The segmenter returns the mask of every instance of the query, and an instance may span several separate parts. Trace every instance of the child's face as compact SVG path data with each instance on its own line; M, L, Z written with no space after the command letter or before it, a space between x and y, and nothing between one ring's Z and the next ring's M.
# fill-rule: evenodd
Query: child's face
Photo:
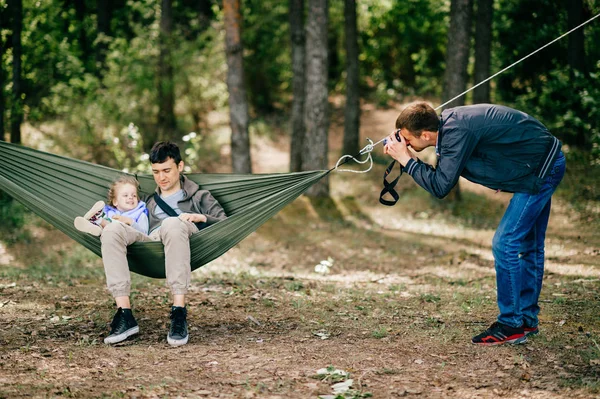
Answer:
M131 184L124 183L126 184L121 184L116 187L116 195L113 204L118 210L123 211L128 211L133 209L137 207L138 203L138 198L137 191L136 187Z

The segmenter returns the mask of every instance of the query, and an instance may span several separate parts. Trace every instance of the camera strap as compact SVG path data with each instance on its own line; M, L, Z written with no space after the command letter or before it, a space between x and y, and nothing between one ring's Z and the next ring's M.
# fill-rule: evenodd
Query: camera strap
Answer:
M383 179L383 183L384 187L380 194L379 202L384 205L388 206L392 206L396 204L399 199L399 193L394 189L403 173L402 166L399 164L400 171L398 176L393 180L391 182L386 179L392 171L396 163L394 159L386 169L384 173ZM392 196L393 200L387 200L382 197L388 193Z

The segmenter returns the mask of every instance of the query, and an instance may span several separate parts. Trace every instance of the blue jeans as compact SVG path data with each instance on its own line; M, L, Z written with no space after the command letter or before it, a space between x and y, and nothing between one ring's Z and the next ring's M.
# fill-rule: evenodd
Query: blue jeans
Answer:
M539 311L538 300L541 290L544 271L544 244L551 206L551 197L564 175L566 168L565 157L561 151L545 181L539 193L533 194L515 193L505 213L493 238L492 249L495 261L497 288L497 300L500 313L497 320L501 323L513 327L519 327L524 324L529 327L534 327L538 325L538 315Z

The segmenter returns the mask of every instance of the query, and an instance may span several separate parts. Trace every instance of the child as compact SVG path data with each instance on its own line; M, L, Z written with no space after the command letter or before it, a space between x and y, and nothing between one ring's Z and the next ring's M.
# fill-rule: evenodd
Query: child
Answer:
M128 176L121 176L112 183L108 193L108 205L101 201L96 202L92 208L82 217L76 217L74 221L74 226L80 231L97 236L101 235L103 228L113 221L117 221L131 226L142 233L147 235L149 227L148 215L148 211L144 202L138 200L138 190L139 184L135 178Z

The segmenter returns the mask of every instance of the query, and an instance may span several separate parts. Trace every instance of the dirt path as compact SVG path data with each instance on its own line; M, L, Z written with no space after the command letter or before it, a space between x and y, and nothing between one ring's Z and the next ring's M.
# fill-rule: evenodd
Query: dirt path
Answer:
M410 182L402 182L407 201L393 208L383 208L376 203L382 166L368 175L334 174L331 188L345 220L324 220L305 198L297 200L226 255L194 273L193 290L189 297L190 343L182 348L170 348L166 343L169 297L163 282L134 276L134 310L142 331L138 336L112 348L102 343L114 310L105 288L101 262L54 230L38 227L32 244L0 250L0 398L55 397L315 398L321 395L333 395L333 384L353 380L344 397L499 398L600 398L600 237L597 226L573 224L567 204L555 204L547 241L547 269L542 296L541 333L524 345L482 348L471 345L469 341L496 317L494 268L489 248L494 228L461 224L426 201L421 209L417 192ZM501 212L507 196L492 196L484 212ZM365 112L367 130L390 116ZM315 273L314 265L329 258L334 262L329 274ZM317 376L318 370L331 366L328 372ZM465 185L467 192L481 190Z

